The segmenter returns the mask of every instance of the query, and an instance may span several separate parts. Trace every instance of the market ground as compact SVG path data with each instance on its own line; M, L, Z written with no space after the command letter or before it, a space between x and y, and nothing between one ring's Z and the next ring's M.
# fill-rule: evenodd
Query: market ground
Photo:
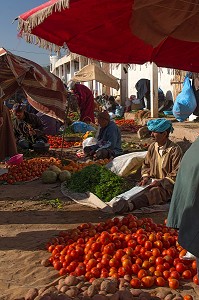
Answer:
M88 222L98 223L113 216L106 215L100 211L75 204L61 194L60 187L58 184L44 185L38 180L28 183L17 185L1 185L0 188L0 285L0 300L21 299L31 287L35 287L39 288L45 286L57 278L57 271L50 267L46 268L41 265L41 259L50 257L48 253L45 249L45 245L52 237L57 235L62 230L74 227L81 223ZM166 217L168 213L156 213L149 215L158 223L162 223ZM196 295L195 288L191 283L183 287L187 292L193 294L194 299L198 299ZM187 149L187 144L183 146Z

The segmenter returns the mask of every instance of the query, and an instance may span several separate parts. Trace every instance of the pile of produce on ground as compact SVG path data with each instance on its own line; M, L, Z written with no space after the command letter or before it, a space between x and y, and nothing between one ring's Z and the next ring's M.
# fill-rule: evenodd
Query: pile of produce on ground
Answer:
M62 169L65 170L67 170L73 173L76 172L77 172L88 166L93 165L104 165L108 164L110 160L108 159L101 159L93 161L92 160L85 162L77 162L70 160L66 159L62 161L63 166L64 165Z
M55 183L58 179L62 182L69 179L72 173L78 172L87 166L93 165L91 164L104 165L110 161L107 159L101 159L94 162L90 161L82 163L76 162L65 158L61 160L57 158L46 156L42 157L35 157L30 159L24 160L21 164L8 166L8 172L0 176L0 182L4 183L13 184L20 182L24 182L33 180L37 178L42 178L43 183Z
M50 136L49 134L48 139L48 143L50 144L50 148L59 149L57 148L62 148L62 142L63 144L63 148L69 148L75 146L81 146L81 142L68 142L64 140L64 143L63 140L62 136Z
M60 232L59 236L52 238L46 246L51 255L48 259L41 263L46 266L50 264L62 275L80 276L83 275L87 281L92 282L97 278L109 278L121 281L121 277L128 281L127 287L138 289L143 288L168 287L174 290L178 290L184 283L191 282L198 284L197 270L196 261L188 261L182 259L186 252L177 242L178 235L177 230L169 228L162 224L155 224L151 218L145 218L139 219L135 216L129 215L121 219L117 218L111 219L96 225L89 223L82 224L76 228Z
M122 193L128 189L125 182L123 178L120 177L104 167L99 165L94 164L84 168L78 172L73 174L69 180L65 184L68 189L75 192L83 193L89 191L93 193L101 199L102 201L107 202L114 198L116 196Z
M146 151L148 149L149 145L150 144L144 143L143 145L143 143L127 142L122 142L122 148L124 149L128 149L132 151L132 150L137 151Z
M43 158L37 157L27 160L25 160L21 163L17 165L12 165L8 167L8 173L4 174L0 176L0 181L6 182L9 184L13 184L17 182L31 181L32 180L36 178L41 177L42 173L51 165L55 165L60 166L61 162L60 160L52 157L45 157Z
M137 132L142 126L135 124L137 123L133 120L132 120L118 119L120 120L115 120L115 123L119 126L121 131L128 131L133 133L137 133Z
M33 288L28 291L25 297L19 300L68 300L72 299L81 300L147 300L159 300L163 299L168 300L193 300L193 297L189 294L180 295L180 293L166 289L161 288L150 292L146 290L139 289L135 289L131 287L130 280L128 275L124 278L117 279L105 278L107 279L102 278L94 279L90 282L86 281L85 276L76 276L70 275L68 276L64 276L60 279L55 281L51 284L44 288L36 289L38 288Z

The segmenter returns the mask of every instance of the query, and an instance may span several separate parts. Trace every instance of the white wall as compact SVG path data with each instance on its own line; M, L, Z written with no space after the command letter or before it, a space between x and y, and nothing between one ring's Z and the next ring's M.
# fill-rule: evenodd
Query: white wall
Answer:
M135 88L135 85L139 79L143 78L150 79L151 73L151 63L147 63L143 65L135 65L137 64L132 65L127 69L128 71L128 80L127 97L130 97L130 95L137 95L137 92ZM170 90L173 94L173 88L170 82L173 77L173 71L172 69L162 68L158 68L158 86L162 89L166 96L166 92ZM121 65L117 68L113 64L112 69L112 74L116 77L121 78ZM117 91L113 89L112 91L113 95L121 94L119 90L117 93Z

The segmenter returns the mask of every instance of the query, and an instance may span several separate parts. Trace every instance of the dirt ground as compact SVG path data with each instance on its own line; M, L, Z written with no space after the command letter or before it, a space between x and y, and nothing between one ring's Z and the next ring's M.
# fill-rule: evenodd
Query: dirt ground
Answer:
M0 300L10 300L22 298L31 287L35 287L39 288L45 286L58 277L57 272L51 267L45 268L40 263L43 258L48 258L49 254L45 249L45 245L52 237L58 235L59 231L75 227L80 223L89 222L97 223L113 216L107 215L98 210L93 209L73 203L68 199L62 195L59 184L43 185L39 179L31 182L17 185L1 185L0 188L0 279ZM199 294L196 287L192 283L182 287L188 293L193 295L194 299L199 299ZM156 213L149 215L158 223L162 223L166 217L168 213Z

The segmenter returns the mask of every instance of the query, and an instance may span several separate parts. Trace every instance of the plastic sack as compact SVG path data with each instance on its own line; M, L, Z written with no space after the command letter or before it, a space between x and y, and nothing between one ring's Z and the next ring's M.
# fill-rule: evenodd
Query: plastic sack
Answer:
M123 176L124 177L129 175L130 174L134 173L141 167L147 152L148 151L145 151L141 152L134 152L127 154L119 156L115 158L106 165L106 168L113 172L114 173L119 176Z
M122 117L124 113L124 108L121 106L116 106L115 115L117 117Z
M190 79L187 77L185 77L184 84L181 92L177 97L174 103L173 110L173 114L176 119L180 122L182 122L186 120L194 111L196 109L197 105L196 99L192 88L191 85Z
M93 137L89 137L85 139L82 143L83 150L85 147L96 145L97 143L97 139Z
M96 129L92 126L86 123L79 121L74 122L71 126L71 127L74 133L86 133L88 131L96 131Z

